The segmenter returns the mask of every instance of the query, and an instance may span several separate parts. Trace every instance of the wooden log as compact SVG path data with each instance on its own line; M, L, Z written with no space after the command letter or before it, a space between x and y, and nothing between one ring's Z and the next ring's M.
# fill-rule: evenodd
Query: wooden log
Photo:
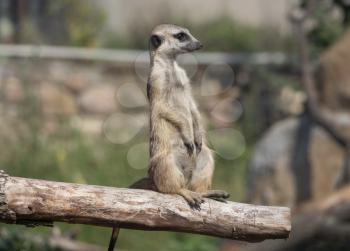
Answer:
M283 207L269 207L230 202L224 203L208 199L202 204L200 210L191 209L184 199L180 196L163 194L152 191L121 188L114 188L98 186L55 182L15 177L11 177L1 171L0 176L0 221L12 224L23 224L28 226L45 225L52 225L54 221L111 227L116 226L127 228L143 230L159 230L183 232L201 234L246 241L260 241L266 239L288 238L291 229L290 216L290 209Z

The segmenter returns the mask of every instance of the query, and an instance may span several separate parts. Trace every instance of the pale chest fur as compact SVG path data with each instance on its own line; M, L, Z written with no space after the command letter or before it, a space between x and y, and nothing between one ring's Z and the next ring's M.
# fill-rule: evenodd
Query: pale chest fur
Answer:
M189 79L184 69L182 69L175 61L174 66L174 74L176 79L174 80L180 85L186 87L184 88L189 88L190 86Z
M169 75L170 75L169 83L167 91L167 97L170 104L176 106L176 107L180 107L185 111L189 111L190 106L190 102L192 98L190 85L188 77L185 71L181 68L175 63L173 70Z
M154 65L152 69L151 76L151 84L153 88L157 90L158 98L162 99L168 105L179 109L183 112L189 112L190 105L193 99L192 97L190 83L189 79L184 69L181 68L175 61L170 64L167 62L161 61L157 61Z

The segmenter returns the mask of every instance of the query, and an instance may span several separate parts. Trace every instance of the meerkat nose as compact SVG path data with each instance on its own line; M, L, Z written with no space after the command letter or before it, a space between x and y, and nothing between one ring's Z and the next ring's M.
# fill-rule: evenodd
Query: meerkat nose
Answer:
M203 44L199 41L196 42L197 46L196 44L197 49L199 49L203 48Z

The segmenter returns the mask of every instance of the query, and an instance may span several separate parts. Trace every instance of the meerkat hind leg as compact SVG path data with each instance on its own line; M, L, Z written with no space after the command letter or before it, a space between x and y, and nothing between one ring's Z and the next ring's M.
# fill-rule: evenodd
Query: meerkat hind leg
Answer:
M178 169L173 155L166 156L161 156L156 159L153 159L153 163L150 164L153 165L152 177L151 178L153 181L157 191L162 193L169 194L177 194L183 197L188 203L191 207L196 209L200 208L200 204L204 201L201 193L196 192L186 189L184 176L182 172Z

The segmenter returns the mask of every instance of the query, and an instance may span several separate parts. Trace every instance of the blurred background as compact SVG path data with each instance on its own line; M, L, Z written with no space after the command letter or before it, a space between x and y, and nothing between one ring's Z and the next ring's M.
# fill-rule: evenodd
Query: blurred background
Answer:
M204 49L192 55L182 55L179 61L193 81L193 90L207 128L210 146L215 151L216 167L213 187L231 193L231 200L265 205L288 206L293 209L293 231L289 241L268 241L261 244L248 244L204 236L167 232L121 231L117 250L212 251L259 250L350 250L349 206L350 192L347 186L350 177L350 35L347 31L350 20L350 0L191 0L166 1L162 0L130 1L124 0L0 0L0 167L10 175L59 181L121 187L126 187L146 174L148 162L148 105L145 93L148 68L148 37L153 27L162 23L174 23L188 28L204 45ZM32 228L0 224L0 250L104 250L109 240L111 229L89 226L58 224L53 228Z

